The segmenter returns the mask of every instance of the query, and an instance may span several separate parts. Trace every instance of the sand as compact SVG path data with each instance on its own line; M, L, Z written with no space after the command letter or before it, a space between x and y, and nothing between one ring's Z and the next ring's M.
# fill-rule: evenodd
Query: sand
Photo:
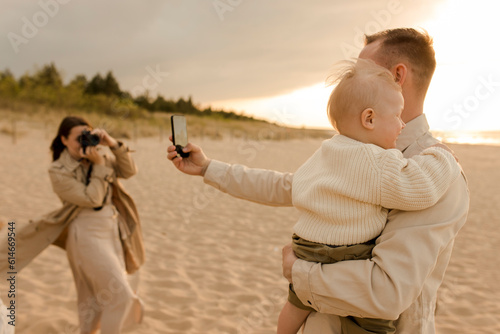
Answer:
M272 208L232 198L203 184L202 178L183 175L165 158L167 141L160 142L159 138L144 138L127 142L136 150L134 156L140 170L139 174L123 183L136 201L141 217L148 260L141 270L139 293L145 304L145 322L132 333L274 333L279 312L286 298L287 283L281 274L281 247L289 241L297 214L295 208ZM454 252L439 296L437 323L438 333L500 333L500 257L500 223L498 205L500 201L500 147L453 145L468 176L471 195L471 208L468 221L456 240ZM78 333L76 294L72 277L64 251L51 245L17 276L16 333ZM0 153L3 158L0 167L0 221L14 221L19 227L29 220L61 206L57 196L52 192L47 172L50 162L48 134L41 130L27 130L13 145L11 137L0 133ZM199 138L193 140L203 147L207 155L215 159L283 171L295 171L321 144L317 139L254 142L228 138L218 141ZM7 303L5 282L0 282L1 298Z

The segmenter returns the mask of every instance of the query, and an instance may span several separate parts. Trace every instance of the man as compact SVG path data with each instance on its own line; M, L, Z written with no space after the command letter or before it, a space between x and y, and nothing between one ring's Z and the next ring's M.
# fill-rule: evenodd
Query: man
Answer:
M440 201L429 209L414 212L390 211L388 222L372 253L372 259L368 261L347 261L330 265L320 265L298 260L287 246L284 250L284 275L297 286L296 292L301 300L310 301L314 307L322 312L344 316L353 315L372 318L397 319L396 326L398 333L434 333L434 316L437 293L450 258L455 236L466 221L469 199L465 177L457 179ZM358 57L370 59L390 70L396 80L402 87L405 103L402 119L408 124L398 139L397 146L407 158L438 142L428 132L428 125L423 114L423 104L436 64L431 39L427 34L411 29L392 29L366 37L366 45ZM338 319L334 316L315 312L308 320L303 333L337 333Z
M436 205L425 210L408 212L393 210L389 213L387 225L377 240L370 260L343 261L333 264L320 264L297 259L288 245L283 250L283 274L293 284L297 295L301 301L319 311L310 315L304 327L305 334L341 333L339 316L350 316L396 320L397 333L425 334L434 333L434 316L437 293L450 258L454 239L465 222L468 210L469 198L465 177L458 177ZM423 110L424 99L436 65L432 40L427 34L411 29L392 29L366 37L366 44L359 57L370 59L390 70L397 83L401 85L405 103L402 118L406 125L397 141L397 146L407 158L420 153L424 149L439 142L431 136ZM180 171L194 175L204 175L205 182L233 196L268 205L292 206L291 189L293 174L251 169L209 160L197 146L190 144L184 149L192 153L189 159L176 158L175 146L168 147L168 157Z

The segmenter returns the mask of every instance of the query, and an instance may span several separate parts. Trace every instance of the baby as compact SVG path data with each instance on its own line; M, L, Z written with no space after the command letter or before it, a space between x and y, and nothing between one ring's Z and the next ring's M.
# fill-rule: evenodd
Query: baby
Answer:
M460 168L452 154L443 148L431 147L411 159L405 159L400 151L395 148L397 139L405 125L401 118L404 102L400 87L388 70L368 60L359 59L355 62L349 62L337 79L338 84L331 93L328 105L328 117L339 134L323 142L321 146L293 175L292 194L293 205L301 212L299 219L294 228L293 247L295 253L301 260L328 263L354 259L369 259L377 236L383 231L389 209L410 210L422 210L435 204L459 175ZM300 301L290 285L289 298L280 315L278 323L278 333L296 334L311 311L316 311ZM394 333L395 327L392 320L347 317L341 319L342 333Z

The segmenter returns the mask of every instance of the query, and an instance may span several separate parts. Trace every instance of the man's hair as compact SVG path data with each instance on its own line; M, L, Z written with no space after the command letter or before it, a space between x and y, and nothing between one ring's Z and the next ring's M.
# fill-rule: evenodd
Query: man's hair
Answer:
M389 69L390 69L399 62L406 61L411 65L415 80L415 85L421 94L425 95L429 86L436 67L435 52L433 46L433 40L425 30L419 31L412 28L399 28L386 30L370 35L365 35L365 46L376 41L381 41L380 48L376 56L378 63Z
M337 83L330 96L327 107L327 114L331 123L337 131L341 132L343 123L351 120L353 116L358 115L367 108L377 109L380 97L380 92L391 89L401 92L401 87L394 80L394 78L389 70L368 59L357 59L357 61L344 61L340 63L337 73L331 81L331 85Z

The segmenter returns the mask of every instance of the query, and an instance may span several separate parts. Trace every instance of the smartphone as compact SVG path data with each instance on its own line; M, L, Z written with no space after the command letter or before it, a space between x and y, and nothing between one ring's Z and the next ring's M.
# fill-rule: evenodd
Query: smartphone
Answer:
M176 148L177 153L184 158L189 156L189 152L187 153L183 152L182 150L188 143L187 130L187 126L185 116L181 115L172 115L171 118L171 122L172 134L173 144Z

